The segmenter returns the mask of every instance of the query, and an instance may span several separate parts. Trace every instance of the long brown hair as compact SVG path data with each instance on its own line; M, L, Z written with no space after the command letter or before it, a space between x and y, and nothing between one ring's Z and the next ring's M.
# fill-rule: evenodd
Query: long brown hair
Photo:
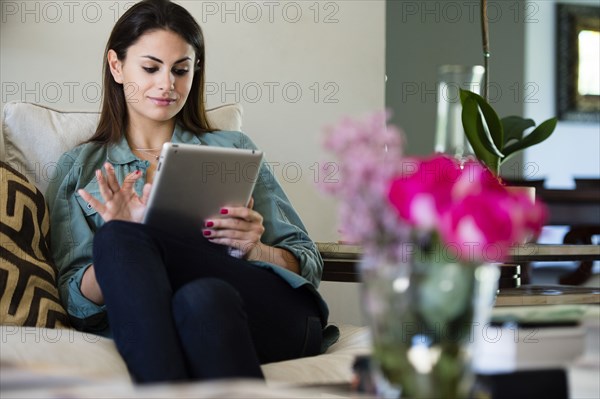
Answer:
M115 25L109 38L104 54L102 106L98 125L94 134L88 142L99 142L104 144L115 143L121 139L128 122L125 93L123 85L114 81L108 65L107 54L110 49L115 51L119 60L123 61L126 57L127 49L137 41L143 34L157 30L169 30L179 35L194 49L196 57L194 75L189 95L185 104L182 109L175 117L177 122L181 124L185 129L197 134L214 131L208 122L204 100L205 74L205 57L204 38L201 28L189 12L182 7L168 0L144 0L134 5L125 12Z

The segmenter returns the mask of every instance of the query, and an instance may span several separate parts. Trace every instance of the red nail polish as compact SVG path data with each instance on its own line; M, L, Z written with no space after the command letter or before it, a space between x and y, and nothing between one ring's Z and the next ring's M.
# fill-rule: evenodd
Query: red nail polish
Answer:
M207 221L206 223L206 227L213 227L214 225L215 224L211 221Z
M228 209L224 208L223 207L220 211L220 213L224 215L227 214L228 214Z
M203 230L204 237L205 236L209 236L211 235L211 231L209 230Z

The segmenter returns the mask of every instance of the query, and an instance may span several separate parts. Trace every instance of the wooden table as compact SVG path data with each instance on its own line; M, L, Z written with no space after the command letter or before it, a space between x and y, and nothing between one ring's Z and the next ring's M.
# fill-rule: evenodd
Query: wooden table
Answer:
M577 304L600 304L600 289L591 287L563 286L522 286L518 288L505 289L501 289L495 301L495 306L512 306L535 305Z
M508 262L519 263L537 261L587 261L600 260L600 245L565 245L559 244L555 245L543 244L526 244L512 249L510 258ZM324 268L323 280L330 281L336 281L355 282L359 281L359 276L357 267L362 251L360 246L334 243L328 243L318 242L317 246L324 260L325 267Z
M525 285L518 288L506 289L501 290L496 302L497 306L549 304L570 303L600 303L600 290L586 287L548 286L529 286ZM519 263L537 261L587 261L600 260L600 245L559 245L527 244L522 246L516 247L511 250L510 262ZM356 282L360 281L358 266L362 252L361 246L332 243L316 243L324 260L323 281Z

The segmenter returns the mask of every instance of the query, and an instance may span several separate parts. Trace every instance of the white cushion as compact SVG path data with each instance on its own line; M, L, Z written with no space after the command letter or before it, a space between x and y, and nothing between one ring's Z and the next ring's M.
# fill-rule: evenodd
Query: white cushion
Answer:
M328 349L326 353L321 355L267 364L263 365L262 369L267 382L271 386L276 386L289 384L300 385L312 385L346 383L351 383L353 375L352 366L357 356L371 353L370 344L370 337L368 328L349 325L340 325L340 339Z
M4 105L2 124L2 136L0 140L0 160L6 162L25 175L44 193L55 170L56 162L62 154L91 137L95 130L100 113L92 112L63 112L35 104L20 102L11 102ZM242 126L242 119L243 111L240 104L228 104L207 111L207 115L212 125L216 128L222 130L240 131Z
M126 366L118 353L112 340L70 329L51 329L31 327L8 326L2 325L0 329L0 363L21 368L46 368L60 370L63 375L69 377L119 380L130 381ZM261 366L267 382L271 386L295 384L349 383L352 377L352 365L356 356L369 353L370 340L367 328L347 325L340 325L340 340L329 348L326 353L318 356L266 364Z
M0 363L21 367L57 367L73 374L73 377L115 378L129 380L129 375L125 364L117 351L113 340L71 329L49 329L45 328L2 325L0 329Z

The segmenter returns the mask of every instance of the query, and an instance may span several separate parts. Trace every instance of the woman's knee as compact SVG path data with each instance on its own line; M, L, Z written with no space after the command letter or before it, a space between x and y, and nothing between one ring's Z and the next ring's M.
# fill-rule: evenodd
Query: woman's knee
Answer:
M173 311L176 318L180 322L191 317L198 319L202 319L213 322L222 319L230 319L237 314L245 320L246 316L242 299L237 290L231 285L223 280L215 278L203 278L192 281L186 284L177 290L174 295L172 301Z
M148 257L152 257L153 240L151 236L145 233L143 225L136 223L121 221L109 221L99 228L94 237L93 246L93 261L97 273L115 273L119 274L126 273L128 269L134 272L140 268L148 269Z
M97 230L94 236L94 248L104 245L114 246L123 241L122 239L135 236L138 231L138 224L134 223L117 220L113 220L105 223Z

